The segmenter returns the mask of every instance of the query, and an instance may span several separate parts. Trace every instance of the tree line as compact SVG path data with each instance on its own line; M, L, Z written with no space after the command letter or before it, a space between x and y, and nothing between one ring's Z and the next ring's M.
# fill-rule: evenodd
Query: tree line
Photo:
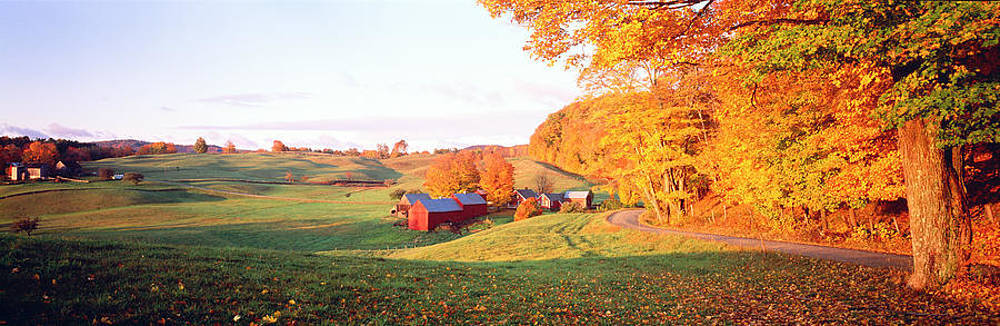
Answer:
M579 70L581 83L593 96L552 117L533 135L530 153L570 169L607 177L609 188L625 201L643 201L658 219L667 223L689 214L690 202L711 190L729 203L750 205L773 220L788 219L783 210L792 207L805 211L805 219L824 218L831 210L862 207L876 201L906 199L915 267L908 283L915 288L938 287L958 274L968 260L972 231L969 184L977 169L968 163L995 162L1000 133L1000 112L995 108L1000 94L1000 4L984 2L890 2L815 0L779 0L760 2L697 0L628 1L481 0L494 17L508 17L532 32L526 48L537 59ZM598 134L578 134L574 129L595 130Z

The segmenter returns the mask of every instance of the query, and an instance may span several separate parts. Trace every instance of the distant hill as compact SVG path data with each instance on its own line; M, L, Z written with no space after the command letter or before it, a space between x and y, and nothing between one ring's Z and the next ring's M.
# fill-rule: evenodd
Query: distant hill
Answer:
M498 151L505 157L515 157L526 156L528 153L528 147L527 143L522 145L509 146L493 145L475 145L466 147L460 150L465 151L469 150L476 151Z
M91 144L106 147L127 146L132 148L133 150L137 150L141 147L152 143L152 142L130 139L122 139L120 140L110 140L91 142ZM175 144L175 147L179 153L194 153L193 145ZM208 145L208 152L222 152L222 147L214 145Z

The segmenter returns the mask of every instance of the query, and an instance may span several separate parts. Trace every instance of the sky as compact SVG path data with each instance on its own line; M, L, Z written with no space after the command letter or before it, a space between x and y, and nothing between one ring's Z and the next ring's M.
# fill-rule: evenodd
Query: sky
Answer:
M0 135L65 138L81 140L134 139L192 144L199 136L218 146L230 140L243 149L269 148L275 138L295 147L344 149L352 147L368 148L405 139L415 151L483 144L515 145L527 143L532 132L547 116L582 95L574 72L533 60L523 48L529 32L504 18L494 19L473 0L362 0L311 2L121 2L0 2Z

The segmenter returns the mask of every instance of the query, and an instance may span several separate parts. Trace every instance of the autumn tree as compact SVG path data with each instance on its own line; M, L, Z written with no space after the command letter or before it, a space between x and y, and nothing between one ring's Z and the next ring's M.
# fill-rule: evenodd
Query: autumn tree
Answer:
M67 148L61 156L63 161L79 162L80 161L91 161L91 156L90 152L84 148L71 147Z
M540 204L536 198L528 198L520 203L517 208L514 215L515 221L518 221L541 215L543 214L543 210Z
M177 151L176 146L172 143L160 142L157 142L141 146L137 153L137 154L142 155L169 154L176 153Z
M479 160L473 152L461 152L442 155L436 159L426 172L425 177L426 181L424 185L430 195L437 197L442 197L461 192L468 192L476 190L480 181L480 176L476 164Z
M279 140L274 140L273 143L271 151L274 152L281 152L288 151L289 149L284 143Z
M388 145L380 143L376 145L376 151L375 158L380 159L385 159L389 158L391 153Z
M58 159L59 153L54 143L36 141L29 144L23 151L21 155L23 162L31 164L37 164L54 165Z
M393 145L391 152L389 155L389 158L393 158L403 156L407 154L408 144L405 140L400 140Z
M11 231L15 233L25 232L30 238L31 233L37 229L39 224L39 218L33 218L25 217L16 220L10 225Z
M193 150L197 153L202 154L207 152L208 148L208 147L205 140L201 137L199 137L196 141L193 146Z
M911 222L914 269L909 284L916 288L935 287L945 283L959 272L968 256L967 248L972 238L964 182L963 152L967 145L1000 141L1000 118L995 108L1000 94L1000 72L997 68L1000 55L1000 24L996 24L1000 11L1000 4L983 2L905 2L895 3L852 1L809 1L796 6L785 4L786 17L802 23L782 24L771 27L756 26L745 30L730 45L733 55L752 65L757 76L790 69L801 70L829 67L845 75L859 76L862 81L856 100L844 104L847 110L873 110L888 127L896 127Z
M231 141L227 141L224 148L223 149L223 153L226 154L233 154L237 153L237 150L235 144Z
M507 204L511 200L514 189L514 166L496 152L485 155L483 159L483 167L481 172L479 185L486 193L486 200L493 203L496 207L501 207Z
M22 162L22 150L14 144L7 144L7 145L0 147L0 168L5 169L11 163Z

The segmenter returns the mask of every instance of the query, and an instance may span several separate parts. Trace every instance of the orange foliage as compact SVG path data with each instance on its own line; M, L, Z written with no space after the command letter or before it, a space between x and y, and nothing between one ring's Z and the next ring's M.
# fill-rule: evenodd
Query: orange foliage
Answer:
M441 155L426 172L424 186L429 194L436 197L444 197L456 193L473 191L477 189L480 177L476 164L479 160L478 156L472 152L460 152Z
M543 211L540 204L536 198L528 198L520 203L517 208L514 216L516 221L524 220L533 217L537 216L542 215Z
M176 153L177 149L173 143L159 142L155 142L157 143L148 144L141 147L137 153L140 155L161 154L167 154Z
M483 162L483 168L481 172L481 179L479 185L486 193L486 200L494 205L499 207L505 205L511 200L514 189L514 168L512 164L508 162L498 153L495 152L484 155Z
M54 143L45 143L36 141L29 144L20 155L24 163L54 165L58 159L59 153Z

